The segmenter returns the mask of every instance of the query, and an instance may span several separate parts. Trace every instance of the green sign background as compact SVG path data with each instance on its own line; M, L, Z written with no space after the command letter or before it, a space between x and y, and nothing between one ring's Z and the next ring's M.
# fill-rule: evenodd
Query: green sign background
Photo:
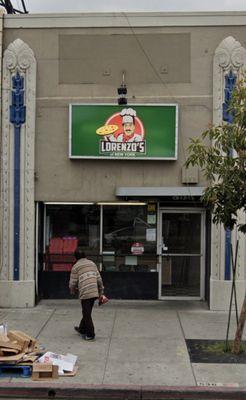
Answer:
M177 159L177 105L129 105L125 106L109 105L85 105L71 104L70 109L70 158L96 158L119 159ZM100 127L103 126L110 116L128 107L132 107L137 113L145 128L146 154L138 153L130 157L126 154L122 155L117 154L111 155L99 154L99 144L103 137L96 134L96 130Z

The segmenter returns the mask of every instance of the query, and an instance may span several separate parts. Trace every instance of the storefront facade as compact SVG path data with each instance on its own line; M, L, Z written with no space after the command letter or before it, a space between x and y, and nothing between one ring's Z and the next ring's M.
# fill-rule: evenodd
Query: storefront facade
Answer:
M109 297L128 299L197 299L207 301L212 309L228 309L231 275L227 260L225 231L211 223L211 215L201 202L201 196L207 183L201 172L194 168L184 169L189 138L199 135L211 123L219 123L223 118L222 112L227 79L230 74L239 77L246 64L246 52L243 46L246 30L243 13L191 14L113 14L3 16L2 156L1 261L0 306L32 306L38 298L69 298L68 281L76 247L80 246L97 264L101 272ZM245 289L245 238L240 239L237 283L241 303ZM118 89L123 79L127 87L127 104L118 104ZM125 124L133 124L135 131L128 132L124 130ZM233 232L229 240L234 244L237 233Z
M203 208L179 205L174 208L157 202L139 201L127 201L123 202L96 204L56 204L45 203L44 208L44 247L41 254L45 254L43 269L40 275L40 289L42 297L55 298L68 297L68 289L63 280L67 280L75 257L70 255L78 245L95 261L101 270L108 295L112 298L139 299L163 299L180 298L205 299L205 227L206 213ZM57 286L54 291L54 281ZM57 278L61 278L60 285Z

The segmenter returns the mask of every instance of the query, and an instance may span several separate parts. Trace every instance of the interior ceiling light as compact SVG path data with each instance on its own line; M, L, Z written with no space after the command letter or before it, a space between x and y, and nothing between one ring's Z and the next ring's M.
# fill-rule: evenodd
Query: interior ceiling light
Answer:
M145 202L108 202L104 201L106 202L97 202L97 205L109 205L120 206L118 205L126 206L130 206L134 205L139 206L148 204Z
M44 202L44 204L49 205L92 205L96 203L92 202Z

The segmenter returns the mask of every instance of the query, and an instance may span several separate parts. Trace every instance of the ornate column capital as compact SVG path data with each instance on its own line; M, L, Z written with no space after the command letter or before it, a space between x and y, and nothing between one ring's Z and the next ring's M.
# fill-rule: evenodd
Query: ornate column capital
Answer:
M231 71L239 77L242 69L246 67L246 49L237 41L233 37L229 36L222 41L215 51L214 57L213 68L213 124L217 125L221 123L222 119L222 104L224 100L224 93L225 75Z
M244 47L239 43L241 42L236 41L233 37L229 36L220 43L215 52L214 61L214 69L219 68L227 72L230 70L237 72L240 68L246 65L246 51Z
M36 62L33 51L31 49L27 44L20 39L16 39L13 43L11 43L5 51L4 53L3 62L3 67L4 67L8 70L12 71L16 71L17 68L22 71L24 72L31 67L35 65L36 67Z

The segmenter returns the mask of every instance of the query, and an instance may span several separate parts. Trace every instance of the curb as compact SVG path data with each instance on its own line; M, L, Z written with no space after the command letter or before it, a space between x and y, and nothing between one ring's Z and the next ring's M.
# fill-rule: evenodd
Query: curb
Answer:
M246 400L246 387L242 388L203 387L186 387L180 386L176 387L164 386L151 386L145 385L141 386L131 385L87 385L47 383L9 383L0 383L0 399L12 398L27 399L64 399L97 400L184 400L237 400Z

